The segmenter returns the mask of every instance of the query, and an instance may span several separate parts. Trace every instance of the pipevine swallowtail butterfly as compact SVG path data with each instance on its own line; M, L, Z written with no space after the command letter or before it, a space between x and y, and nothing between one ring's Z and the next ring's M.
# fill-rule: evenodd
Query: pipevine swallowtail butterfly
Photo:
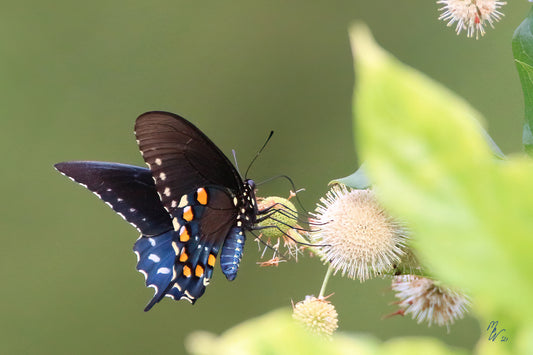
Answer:
M252 229L262 211L258 211L253 180L243 180L230 161L210 139L191 123L182 117L168 112L154 111L145 113L138 117L135 124L135 133L140 151L149 168L145 168L117 163L92 161L73 161L54 164L58 171L90 190L141 233L133 248L138 259L137 268L146 278L146 285L155 289L155 294L144 310L149 310L165 296L178 300L184 299L194 303L204 292L212 277L216 260L219 254L221 270L228 280L234 280L241 258L245 240L244 231Z

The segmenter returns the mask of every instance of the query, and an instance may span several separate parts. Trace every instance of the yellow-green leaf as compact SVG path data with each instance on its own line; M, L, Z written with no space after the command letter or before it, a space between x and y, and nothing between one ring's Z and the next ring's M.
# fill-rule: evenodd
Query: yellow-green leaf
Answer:
M413 242L422 260L438 278L452 285L459 286L474 297L474 304L482 323L492 320L506 322L510 332L518 331L520 326L533 321L533 200L533 162L525 156L519 156L501 160L495 158L486 139L482 116L462 99L431 79L400 62L377 45L366 27L359 25L353 27L350 32L356 72L356 89L354 93L354 115L357 148L365 164L366 171L381 200L393 213L407 221L413 233Z

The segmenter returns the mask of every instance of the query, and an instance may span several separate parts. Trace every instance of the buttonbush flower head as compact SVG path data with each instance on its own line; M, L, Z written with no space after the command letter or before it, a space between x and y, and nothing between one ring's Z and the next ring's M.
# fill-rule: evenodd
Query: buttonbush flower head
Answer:
M396 292L395 297L399 299L398 304L401 310L396 314L408 314L419 323L427 322L430 327L433 324L449 327L457 319L463 318L470 304L468 297L462 292L443 286L438 282L429 278L412 275L402 275L393 277L392 286L392 290Z
M485 0L438 0L437 4L445 5L438 10L443 12L438 19L446 21L448 26L456 25L456 31L458 35L465 29L468 38L474 36L478 39L479 35L484 36L486 22L494 29L494 22L499 21L504 14L498 10L507 3L505 1Z
M400 222L389 215L378 202L372 190L352 190L343 185L337 185L330 190L317 206L313 221L318 227L319 231L312 234L314 244L324 245L321 249L321 256L323 261L330 262L335 271L354 279L358 278L361 282L375 275L389 272L398 264L405 253L406 231Z
M320 298L316 298L313 296L306 296L305 300L300 302L293 306L293 318L305 326L308 330L314 334L328 338L329 338L338 327L338 315L333 305L327 300Z
M287 250L288 255L297 259L298 254L300 251L300 246L296 242L309 242L299 232L302 228L297 224L298 218L298 213L296 208L292 202L285 198L274 196L263 198L257 198L259 210L263 210L268 209L271 213L269 217L257 224L261 233L260 237L263 242L270 246L275 250L275 254L272 260L278 257L277 253L282 245Z

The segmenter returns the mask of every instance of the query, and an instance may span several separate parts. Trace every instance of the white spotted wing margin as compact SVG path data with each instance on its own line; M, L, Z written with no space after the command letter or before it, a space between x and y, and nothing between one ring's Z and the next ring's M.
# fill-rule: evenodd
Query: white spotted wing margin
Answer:
M120 216L136 228L145 236L155 236L172 229L172 225L170 217L164 208L159 198L149 169L130 165L109 162L89 161L72 161L54 164L54 166L59 172L92 192L116 212Z

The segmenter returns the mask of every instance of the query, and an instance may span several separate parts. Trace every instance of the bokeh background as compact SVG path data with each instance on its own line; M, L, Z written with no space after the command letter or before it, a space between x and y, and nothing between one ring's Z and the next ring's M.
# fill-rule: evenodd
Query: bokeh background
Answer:
M2 272L0 299L0 354L134 354L183 353L186 334L201 329L219 333L245 320L319 292L325 269L318 260L302 258L298 263L283 263L277 268L259 268L260 252L250 238L237 280L230 284L217 269L214 280L196 306L166 299L148 313L141 311L152 294L135 268L136 259L131 249L138 233L90 193L58 174L52 167L55 162L80 159L113 161L143 165L132 133L135 117L148 110L167 110L181 114L197 124L227 155L235 148L242 169L247 165L272 129L276 132L269 146L249 175L259 181L283 172L307 190L300 195L306 207L312 210L331 179L348 175L356 166L351 120L351 101L354 78L347 34L347 26L358 19L367 23L382 46L410 65L435 78L464 97L487 117L489 131L505 153L521 151L522 95L512 59L511 36L530 6L526 1L513 1L504 7L505 18L479 42L456 34L439 21L435 1L227 1L138 1L32 1L3 3L0 15L0 143L3 154L0 263ZM395 310L388 281L376 280L363 283L335 276L328 287L339 313L341 331L369 333L381 339L409 335L432 335L451 345L472 348L480 334L480 324L470 316L450 329L420 325L408 318L379 319ZM274 182L261 188L260 194L288 195L289 186L283 182Z

